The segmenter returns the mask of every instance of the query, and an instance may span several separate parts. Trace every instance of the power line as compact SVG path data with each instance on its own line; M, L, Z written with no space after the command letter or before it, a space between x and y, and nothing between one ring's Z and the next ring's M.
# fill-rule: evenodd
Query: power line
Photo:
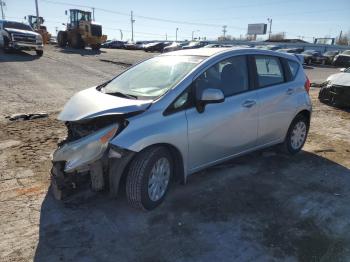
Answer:
M191 25L197 26L216 27L221 27L223 26L219 24L215 24L201 23L188 21L176 20L152 17L140 15L134 15L134 17L142 19L157 21L162 22ZM87 8L92 9L92 7L90 6L82 5L78 5L65 2L61 2L50 0L40 0L47 3L72 6ZM97 7L94 7L95 10L103 11L104 12L116 14L130 17L130 14L125 13ZM246 28L239 27L230 25L228 27L245 30Z

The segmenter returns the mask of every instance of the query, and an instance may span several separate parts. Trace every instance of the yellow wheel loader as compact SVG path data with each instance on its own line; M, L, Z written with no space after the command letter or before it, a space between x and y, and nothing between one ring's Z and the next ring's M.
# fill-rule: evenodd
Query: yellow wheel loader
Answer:
M91 20L91 12L88 12L76 9L70 9L70 17L69 22L65 31L59 31L57 35L57 42L60 47L64 47L69 46L74 48L81 49L85 48L86 46L90 46L94 50L99 50L102 44L107 40L107 36L102 34L102 26L96 23Z
M32 15L28 15L28 22L31 27L38 33L42 36L43 42L43 44L49 44L49 43L51 36L51 35L47 30L46 26L43 25L44 21L43 17L39 17L39 21L38 20L37 17L37 16ZM39 25L38 27L38 22L39 22Z

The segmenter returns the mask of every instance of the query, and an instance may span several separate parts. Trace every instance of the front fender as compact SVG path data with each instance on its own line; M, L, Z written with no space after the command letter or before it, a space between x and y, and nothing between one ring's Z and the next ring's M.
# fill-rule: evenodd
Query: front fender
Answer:
M122 148L135 152L139 152L150 146L158 144L167 144L173 146L180 152L184 166L184 174L187 174L188 139L187 134L187 119L184 111L175 113L175 114L164 116L159 112L152 112L143 114L129 119L129 124L123 131L110 141L110 144Z

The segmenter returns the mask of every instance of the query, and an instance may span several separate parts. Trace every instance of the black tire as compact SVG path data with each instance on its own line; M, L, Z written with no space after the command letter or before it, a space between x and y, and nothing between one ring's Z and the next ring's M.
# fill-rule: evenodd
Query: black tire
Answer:
M320 102L325 102L325 89L323 88L321 88L320 92L319 90L318 98Z
M38 56L42 56L43 54L43 50L36 50L37 57Z
M84 46L84 42L80 34L78 33L74 33L72 36L71 42L71 46L76 49L82 49L86 46Z
M59 46L63 48L66 47L67 43L67 32L63 31L59 31L57 35L57 42Z
M151 210L157 207L164 199L169 188L170 183L173 176L174 168L174 162L171 155L168 150L164 147L153 147L145 150L141 152L132 160L127 177L126 182L126 195L129 203L132 207L144 210ZM170 178L164 193L162 197L156 201L151 200L148 191L148 183L151 176L151 171L155 163L161 158L165 158L168 160L170 167Z
M292 122L288 130L284 143L282 144L282 148L281 148L283 152L288 154L293 155L301 151L306 141L309 129L309 122L307 118L304 115L300 114L301 115L297 115ZM303 122L305 124L306 128L306 133L303 141L301 145L297 148L293 148L291 140L293 130L295 127L299 122Z
M12 50L9 46L9 39L6 37L4 37L4 44L3 49L4 53L11 53Z
M92 50L97 51L99 51L101 47L101 44L93 44L95 45L91 45Z

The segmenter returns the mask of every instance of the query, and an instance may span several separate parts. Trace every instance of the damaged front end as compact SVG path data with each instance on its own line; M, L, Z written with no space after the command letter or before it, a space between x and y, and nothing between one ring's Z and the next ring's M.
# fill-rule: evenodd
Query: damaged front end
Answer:
M112 116L103 116L87 120L73 121L69 121L65 122L67 129L67 135L66 139L58 144L58 149L53 153L52 160L53 166L51 171L52 183L52 189L55 197L60 200L70 195L85 185L90 185L93 191L100 191L109 186L115 196L118 189L119 181L121 174L116 174L120 177L114 178L115 174L111 174L111 171L116 172L114 167L116 163L120 166L123 166L123 161L131 159L133 152L124 149L120 149L114 146L109 144L110 140L118 134L127 125L127 121L118 116L110 115ZM114 180L118 180L117 184Z

